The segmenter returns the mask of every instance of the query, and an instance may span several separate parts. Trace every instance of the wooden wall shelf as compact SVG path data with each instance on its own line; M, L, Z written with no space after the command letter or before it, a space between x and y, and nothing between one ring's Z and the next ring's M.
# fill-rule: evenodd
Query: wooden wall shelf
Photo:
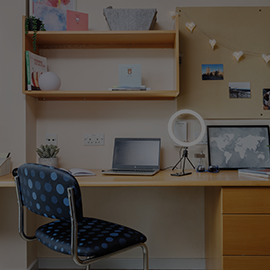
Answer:
M97 100L172 100L178 96L178 92L173 90L160 91L155 91L149 90L151 91L25 91L25 95L33 97L39 100Z
M147 49L152 48L157 49L161 48L174 50L175 73L176 83L176 90L163 90L135 91L82 91L78 89L71 91L60 90L60 91L26 91L25 56L25 50L33 51L32 42L33 32L31 31L24 35L24 25L25 17L23 17L23 94L36 98L40 100L171 100L176 98L179 94L179 42L178 17L175 22L176 30L160 30L138 31L106 31L102 32L84 31L44 31L37 32L37 55L40 49L113 49L118 48Z

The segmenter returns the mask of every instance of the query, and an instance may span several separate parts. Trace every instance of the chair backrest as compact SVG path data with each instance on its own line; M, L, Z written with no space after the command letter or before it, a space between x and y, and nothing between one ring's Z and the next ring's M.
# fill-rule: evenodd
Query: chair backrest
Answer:
M70 221L70 215L69 202L67 190L70 187L74 188L75 198L75 204L77 216L77 220L80 221L83 215L82 210L82 205L80 188L78 182L72 175L65 171L54 167L31 163L25 163L19 167L17 172L19 185L19 191L22 203L26 207L31 211L37 214L54 219L62 219Z

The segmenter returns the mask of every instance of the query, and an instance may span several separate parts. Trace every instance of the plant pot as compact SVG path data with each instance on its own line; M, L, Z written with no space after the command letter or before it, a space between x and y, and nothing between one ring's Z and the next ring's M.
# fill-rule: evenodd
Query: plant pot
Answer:
M46 165L54 167L58 167L58 159L57 157L55 158L39 158L39 164Z
M29 19L29 23L28 28L29 31L34 31L34 24L32 19ZM41 25L42 25L42 21L40 20L36 20L36 23L37 27L36 31L40 31Z

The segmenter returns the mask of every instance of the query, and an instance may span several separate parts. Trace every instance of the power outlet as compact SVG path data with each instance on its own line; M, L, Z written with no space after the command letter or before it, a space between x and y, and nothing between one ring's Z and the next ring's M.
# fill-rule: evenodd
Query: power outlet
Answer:
M46 134L45 138L46 144L50 145L50 144L54 145L58 145L58 140L57 136L58 138L57 134Z
M86 146L93 145L100 146L104 145L104 134L85 134L84 137L84 145Z

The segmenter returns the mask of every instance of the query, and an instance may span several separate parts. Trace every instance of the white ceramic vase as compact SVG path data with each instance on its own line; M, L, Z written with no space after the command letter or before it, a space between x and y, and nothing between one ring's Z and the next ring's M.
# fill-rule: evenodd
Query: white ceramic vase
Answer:
M47 90L51 91L55 90L59 90L59 89L61 85L61 81L59 77L56 73L52 72L45 72L41 74L39 78L39 86L41 90Z
M56 157L54 158L39 158L39 164L46 165L54 167L58 167L58 158Z

